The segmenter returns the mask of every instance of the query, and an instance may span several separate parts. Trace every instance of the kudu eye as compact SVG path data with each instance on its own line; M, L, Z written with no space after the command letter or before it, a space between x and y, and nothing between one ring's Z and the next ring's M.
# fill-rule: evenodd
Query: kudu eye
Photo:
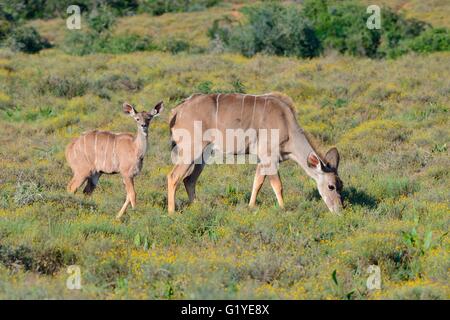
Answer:
M332 191L335 190L335 186L331 185L328 185L328 189Z

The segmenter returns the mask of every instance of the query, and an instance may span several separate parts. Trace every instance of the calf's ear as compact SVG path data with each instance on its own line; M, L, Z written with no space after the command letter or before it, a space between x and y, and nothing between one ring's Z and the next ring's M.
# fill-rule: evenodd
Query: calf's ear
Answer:
M130 104L125 102L123 105L123 112L130 115L130 116L134 116L137 112L135 108L131 105Z
M158 116L162 111L164 109L164 105L163 101L159 101L161 102L158 102L155 106L151 112L150 110L150 115L153 117Z

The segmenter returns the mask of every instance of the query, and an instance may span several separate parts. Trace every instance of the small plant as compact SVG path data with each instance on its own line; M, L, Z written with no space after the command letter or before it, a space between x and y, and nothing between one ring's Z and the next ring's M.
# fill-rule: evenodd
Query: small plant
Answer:
M197 87L197 89L200 93L207 94L211 93L213 92L212 85L213 87L213 83L210 81L203 81L205 82L201 82Z
M402 231L403 241L406 245L406 246L415 250L421 255L423 255L432 247L433 241L432 243L433 237L433 232L431 231L426 232L423 236L419 236L418 232L417 234L416 226L409 231Z
M237 78L233 80L232 83L233 88L236 93L245 93L246 91L245 85L242 83L240 79Z
M136 248L140 248L146 251L149 249L149 242L147 237L143 236L142 237L140 233L137 233L134 238L134 246L135 244Z
M173 38L168 38L170 39L166 40L162 46L162 51L167 51L173 54L176 54L184 51L188 51L190 48L190 44L186 40Z
M9 206L9 196L6 192L2 191L0 194L0 208L7 209Z
M332 281L334 285L338 295L339 296L347 300L351 300L356 290L352 290L347 292L344 287L343 284L338 281L337 272L336 268L332 273L331 276Z
M439 144L435 144L432 149L432 152L435 153L442 153L447 151L447 145L446 143L441 145Z
M35 202L43 199L42 187L36 183L31 181L27 181L23 182L19 182L16 187L16 190L14 196L14 200L15 204L20 206L29 205Z

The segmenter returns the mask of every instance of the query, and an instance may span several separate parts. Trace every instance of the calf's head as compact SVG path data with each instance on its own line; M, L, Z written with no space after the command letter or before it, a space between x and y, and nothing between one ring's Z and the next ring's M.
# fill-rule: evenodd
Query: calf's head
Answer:
M139 128L145 132L143 133L148 133L148 128L151 121L155 116L158 116L163 109L163 103L161 100L151 111L147 112L145 111L139 112L131 105L127 103L123 103L123 111L127 114L134 118Z

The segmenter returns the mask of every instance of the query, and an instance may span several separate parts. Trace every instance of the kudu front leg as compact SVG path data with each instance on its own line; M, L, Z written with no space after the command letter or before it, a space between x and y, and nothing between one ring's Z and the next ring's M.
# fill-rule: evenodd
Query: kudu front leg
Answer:
M269 180L277 199L280 208L284 208L284 203L282 193L282 183L278 172L277 174L269 176Z
M170 214L174 213L175 209L175 199L176 189L178 185L186 176L190 175L191 171L193 168L193 164L177 164L167 176L168 184L168 213Z
M73 178L71 180L67 186L67 191L70 193L75 193L79 187L81 187L88 177L88 174L74 174Z
M124 177L123 180L126 189L126 193L127 193L126 199L121 209L115 218L119 221L125 212L129 204L131 203L133 209L136 205L136 195L134 187L134 183L133 178L128 177Z

